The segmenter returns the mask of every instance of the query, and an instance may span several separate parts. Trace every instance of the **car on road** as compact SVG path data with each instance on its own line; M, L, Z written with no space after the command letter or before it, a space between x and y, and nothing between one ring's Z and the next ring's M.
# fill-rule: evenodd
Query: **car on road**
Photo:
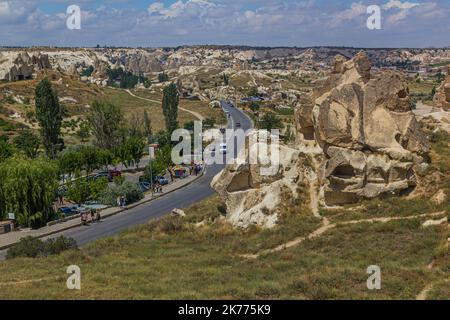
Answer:
M219 146L219 153L222 154L226 154L227 152L227 144L223 143L222 142Z
M241 128L241 123L239 122L237 122L236 125L237 128Z

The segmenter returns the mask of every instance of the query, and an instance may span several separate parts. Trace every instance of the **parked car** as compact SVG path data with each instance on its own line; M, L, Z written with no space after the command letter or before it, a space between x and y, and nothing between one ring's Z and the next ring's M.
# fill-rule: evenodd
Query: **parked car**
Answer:
M78 214L79 212L78 207L76 206L72 206L70 207L63 207L59 208L59 212L60 210L64 215L66 217Z
M157 180L161 185L165 185L169 184L169 180L163 177L158 177Z
M139 187L141 191L141 192L145 192L151 189L151 184L148 182L141 182L139 183Z

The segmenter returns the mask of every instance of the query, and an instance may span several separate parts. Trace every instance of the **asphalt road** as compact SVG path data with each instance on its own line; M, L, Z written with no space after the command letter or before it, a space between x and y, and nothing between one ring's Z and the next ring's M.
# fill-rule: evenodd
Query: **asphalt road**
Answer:
M89 226L81 226L50 236L53 237L63 235L74 238L77 242L79 246L86 244L100 238L117 234L124 230L137 225L143 224L152 219L158 218L169 213L175 208L184 208L211 196L216 192L209 186L212 180L225 166L218 163L207 167L204 175L188 186L155 200L106 219L99 223L92 224ZM230 113L230 120L228 124L228 128L235 128L237 123L241 123L241 128L245 130L250 129L252 125L250 119L239 110L226 102L222 102L222 108L226 111ZM4 257L5 251L0 251L0 260Z

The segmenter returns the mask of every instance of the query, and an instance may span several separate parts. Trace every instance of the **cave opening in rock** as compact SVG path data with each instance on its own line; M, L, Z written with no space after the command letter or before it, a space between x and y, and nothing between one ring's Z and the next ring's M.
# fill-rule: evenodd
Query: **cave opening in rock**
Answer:
M355 177L356 175L354 169L351 165L341 165L337 167L336 167L333 173L333 175L341 178L348 178Z

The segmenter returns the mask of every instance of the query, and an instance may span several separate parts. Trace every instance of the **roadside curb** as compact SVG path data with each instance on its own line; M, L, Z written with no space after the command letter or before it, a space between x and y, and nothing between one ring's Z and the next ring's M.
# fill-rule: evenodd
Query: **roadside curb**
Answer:
M189 182L185 184L167 192L146 200L133 204L122 209L116 211L104 216L102 216L102 220L109 218L116 215L127 211L161 198L172 193L188 186L195 182L202 177L203 177L207 170L207 166L206 165L201 174ZM57 230L47 232L46 233L35 237L40 239L42 238L78 227L82 226L81 221L79 223ZM15 245L20 239L18 241L6 245L0 246L0 250L4 250L9 248Z

